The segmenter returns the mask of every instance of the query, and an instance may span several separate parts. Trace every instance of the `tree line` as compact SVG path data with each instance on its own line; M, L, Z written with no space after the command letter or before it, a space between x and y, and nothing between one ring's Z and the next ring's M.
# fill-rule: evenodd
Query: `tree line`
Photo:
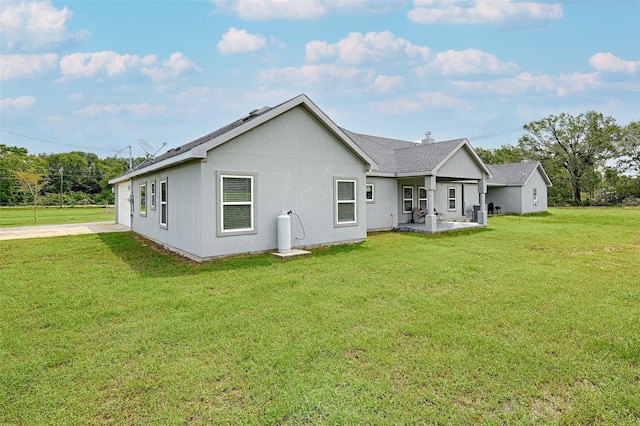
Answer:
M624 126L616 124L615 119L593 111L575 116L564 113L547 117L524 125L524 133L515 145L507 144L495 149L476 148L477 153L488 164L495 164L526 161L539 161L549 176L553 184L548 193L548 205L640 205L640 121L634 121ZM34 205L87 205L91 204L106 205L114 203L114 195L108 180L129 170L129 159L112 157L101 159L96 154L77 151L55 154L29 154L27 149L0 144L0 205L7 206ZM145 158L135 158L133 164L140 164Z
M114 195L108 180L123 173L129 169L129 159L112 157L100 159L96 154L77 151L53 154L31 154L24 148L0 144L0 205L7 206L42 205L46 206L93 205L109 205L114 203ZM136 158L132 162L139 165L145 158Z
M590 111L576 116L564 113L547 117L524 125L525 132L519 139L517 145L505 145L496 149L477 149L479 156L488 164L495 164L526 161L540 161L554 185L548 191L548 205L640 205L640 121L634 121L625 126L617 124L614 118L605 116L600 113Z

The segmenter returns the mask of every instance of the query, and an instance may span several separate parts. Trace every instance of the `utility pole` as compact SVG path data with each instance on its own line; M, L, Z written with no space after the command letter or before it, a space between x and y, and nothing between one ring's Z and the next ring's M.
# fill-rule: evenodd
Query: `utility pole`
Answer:
M63 175L64 169L62 166L59 168L60 176L61 174L60 191L60 207L62 210L63 204Z

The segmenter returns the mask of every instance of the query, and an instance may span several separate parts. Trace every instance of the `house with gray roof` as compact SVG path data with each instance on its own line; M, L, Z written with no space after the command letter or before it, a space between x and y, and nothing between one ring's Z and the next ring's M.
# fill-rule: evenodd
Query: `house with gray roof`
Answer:
M548 188L553 185L548 176L539 162L527 162L487 165L492 175L487 184L488 188L487 193L488 213L523 214L547 211L548 206L547 201Z
M378 166L367 172L367 226L369 230L382 230L394 228L410 222L424 221L423 232L438 232L438 221L465 221L473 219L479 225L487 225L487 214L485 204L486 184L490 175L490 171L479 157L467 139L459 139L440 142L436 142L428 135L420 142L413 142L355 133L345 130L346 134L364 151L370 155ZM415 212L416 207L427 214L423 217L416 217Z
M370 230L393 229L404 223L420 221L424 232L436 232L441 220L468 220L473 218L480 227L488 224L485 197L490 172L466 139L436 142L428 138L419 143L355 133L338 126L304 94L277 105L254 110L240 119L202 137L147 160L133 169L111 180L116 194L116 221L138 233L192 259L199 260L237 254L277 250L281 252L317 246L362 241ZM419 218L414 215L414 208L422 208L425 214Z

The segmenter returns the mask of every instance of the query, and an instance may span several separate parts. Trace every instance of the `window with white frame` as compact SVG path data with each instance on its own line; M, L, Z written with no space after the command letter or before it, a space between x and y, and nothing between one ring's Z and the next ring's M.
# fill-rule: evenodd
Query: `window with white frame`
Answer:
M366 201L369 202L373 202L374 200L374 185L372 184L366 184Z
M357 224L357 180L353 179L341 179L335 178L335 221L336 225L352 225Z
M403 186L403 213L412 213L413 203L413 187L411 186Z
M456 188L454 187L449 187L448 190L448 211L452 211L456 210Z
M536 206L538 205L538 195L537 188L533 188L533 205Z
M140 192L139 193L140 205L139 214L142 216L146 216L146 212L147 212L146 208L147 200L146 183L142 183L139 187Z
M220 217L219 228L221 234L228 235L231 233L240 233L255 232L255 199L254 195L255 187L255 176L250 174L221 174L219 176L220 205L219 206Z
M168 228L168 183L167 179L160 181L160 226L163 228Z
M154 180L150 182L150 183L149 206L151 210L155 210L156 206L156 181Z
M426 210L427 208L427 192L425 187L419 187L418 190L418 208Z

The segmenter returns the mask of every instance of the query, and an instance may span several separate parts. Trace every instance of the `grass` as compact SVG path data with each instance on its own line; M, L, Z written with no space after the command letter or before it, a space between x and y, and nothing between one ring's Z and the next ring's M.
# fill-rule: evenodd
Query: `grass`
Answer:
M490 228L433 235L382 233L371 235L365 243L315 250L311 256L283 261L267 254L194 264L153 249L155 245L130 233L89 235L0 242L0 423L15 424L575 424L640 424L640 209L555 209L545 215L492 217Z
M34 219L34 212L33 207L29 208L0 208L0 227L9 227L24 226L81 223L109 221L114 221L114 211L113 207L95 207L71 207L67 208L49 207L38 207L37 212L37 223Z

